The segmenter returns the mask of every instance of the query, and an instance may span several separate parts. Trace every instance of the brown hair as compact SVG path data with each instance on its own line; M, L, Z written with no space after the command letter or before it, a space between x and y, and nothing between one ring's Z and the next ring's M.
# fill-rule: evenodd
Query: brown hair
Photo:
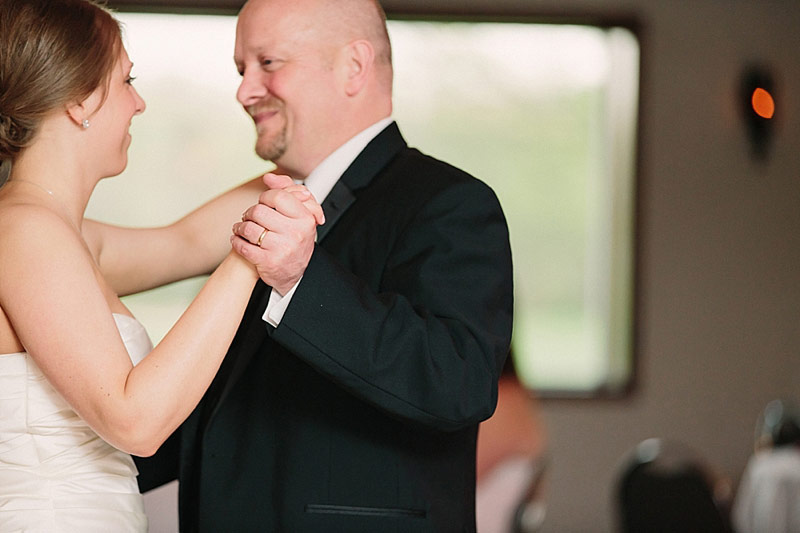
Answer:
M96 89L107 82L118 57L122 43L119 23L103 5L94 0L0 0L0 185L7 179L11 163L18 153L32 141L43 118L60 107L86 98Z

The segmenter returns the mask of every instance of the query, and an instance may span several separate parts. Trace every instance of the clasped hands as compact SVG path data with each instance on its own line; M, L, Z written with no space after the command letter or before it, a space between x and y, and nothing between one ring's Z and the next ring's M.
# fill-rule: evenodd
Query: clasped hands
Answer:
M325 219L320 205L305 186L296 184L287 176L269 173L264 175L263 180L268 189L259 195L259 202L246 210L242 216L242 221L234 224L231 239L233 249L248 261L253 264L262 280L281 295L285 295L303 276L314 249L317 225L323 224Z

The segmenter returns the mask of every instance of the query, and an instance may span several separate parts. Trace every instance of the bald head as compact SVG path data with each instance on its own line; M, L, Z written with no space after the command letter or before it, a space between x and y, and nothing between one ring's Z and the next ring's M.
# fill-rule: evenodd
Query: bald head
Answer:
M367 40L374 49L377 73L385 84L391 89L392 75L392 56L390 40L387 31L385 13L377 0L248 0L240 13L240 17L257 7L267 5L274 7L279 6L285 15L285 20L290 21L296 33L305 35L314 34L316 38L334 47L358 40Z
M325 11L323 25L328 28L328 34L338 33L342 38L350 41L360 39L368 40L374 47L377 61L391 66L391 49L387 31L385 15L382 8L376 0L318 0L325 7L319 11Z

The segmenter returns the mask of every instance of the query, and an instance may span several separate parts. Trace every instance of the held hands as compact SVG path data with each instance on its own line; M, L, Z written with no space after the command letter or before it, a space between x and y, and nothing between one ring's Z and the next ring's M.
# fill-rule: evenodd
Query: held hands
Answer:
M304 186L295 184L289 177L268 173L262 178L268 189L259 196L259 203L247 209L242 216L242 221L234 224L231 240L233 249L254 265L261 279L281 295L285 295L302 277L313 252L316 234L316 226L324 223L324 216L320 205Z

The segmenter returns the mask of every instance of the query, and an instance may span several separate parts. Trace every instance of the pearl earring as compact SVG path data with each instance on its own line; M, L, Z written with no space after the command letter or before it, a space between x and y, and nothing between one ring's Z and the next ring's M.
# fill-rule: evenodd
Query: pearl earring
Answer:
M85 129L88 129L90 125L90 123L88 119L83 119L82 123L82 127Z

